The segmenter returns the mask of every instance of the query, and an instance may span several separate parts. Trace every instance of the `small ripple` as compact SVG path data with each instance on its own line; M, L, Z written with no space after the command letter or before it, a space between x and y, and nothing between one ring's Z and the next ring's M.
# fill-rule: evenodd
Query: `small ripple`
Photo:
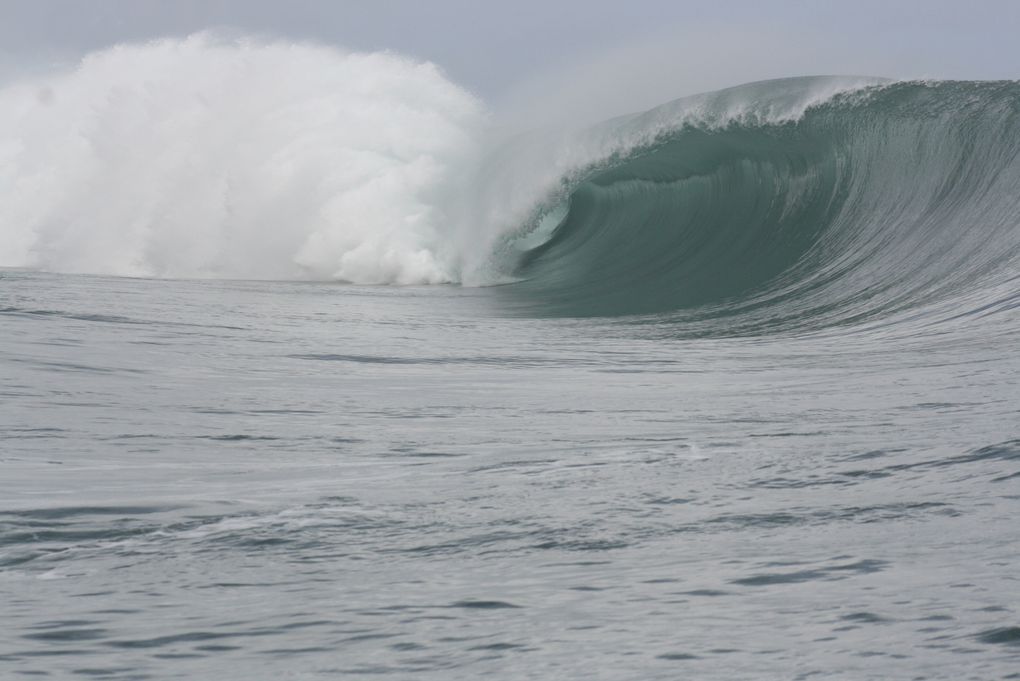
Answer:
M105 645L122 649L140 649L157 648L180 643L187 643L208 641L243 636L251 636L264 635L264 632L222 633L204 631L198 631L145 639L132 639L108 641Z
M528 649L528 646L517 644L501 642L494 643L475 646L466 649L470 651L486 651L493 652L515 650L524 650Z
M7 361L36 366L43 367L49 370L64 372L78 372L108 374L117 374L121 373L138 374L150 373L147 370L121 367L105 367L66 362L47 361L36 359L11 358Z
M22 636L24 639L58 643L77 641L94 640L107 637L107 630L102 628L66 628L27 634Z
M746 586L765 586L779 584L786 584L822 580L830 581L840 579L845 579L849 573L866 574L878 572L884 569L889 563L883 561L870 559L847 564L789 572L762 573L742 578L731 580L731 583Z
M933 513L946 516L957 516L961 514L949 504L941 502L906 502L869 506L856 506L811 510L766 513L760 514L727 514L704 520L702 525L707 527L722 526L728 529L765 528L798 525L812 525L843 521L859 523L869 523L899 519L927 513Z
M204 436L195 436L196 439L227 442L246 441L274 441L281 438L270 436L262 436L242 434L228 434L226 435Z
M51 317L69 319L79 321L120 324L149 324L149 322L142 321L120 316L96 314L84 314L53 310L8 307L0 308L0 314L33 318L44 318Z
M142 679L149 678L148 675L138 674L136 669L129 667L116 667L98 668L82 668L73 670L73 673L77 675L98 677L117 676L129 673L132 675L127 678L136 679Z
M856 612L840 616L840 620L859 623L887 623L891 621L874 613L866 612Z
M492 609L519 609L521 606L502 601L492 600L461 600L453 603L446 607L454 608L479 609L489 610Z
M17 518L45 520L53 520L86 516L128 516L160 513L179 509L179 506L99 506L59 507L10 511L0 511L0 518L7 516Z
M1020 646L1020 627L1012 626L1014 627L1004 627L988 630L980 633L975 637L983 643L1004 645L1011 646Z
M847 477L887 477L898 472L914 470L936 469L973 463L1000 461L1010 462L1020 460L1020 438L977 448L956 456L895 464L870 470L846 471L838 474ZM1017 473L1011 473L995 480L1012 478Z
M606 551L616 549L625 548L629 545L624 541L605 540L550 540L533 545L531 548L542 550L590 551Z
M701 659L699 656L686 653L666 653L657 656L657 659L676 661L693 660Z

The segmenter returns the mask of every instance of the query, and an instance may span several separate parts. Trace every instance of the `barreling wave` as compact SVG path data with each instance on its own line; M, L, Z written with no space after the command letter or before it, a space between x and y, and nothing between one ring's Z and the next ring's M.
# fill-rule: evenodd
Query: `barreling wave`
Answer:
M74 70L0 86L0 266L135 276L334 279L362 284L509 284L493 289L513 312L556 316L667 315L687 321L692 332L733 333L851 323L943 304L945 317L1009 309L1017 306L1020 251L1020 82L888 82L872 78L820 77L767 81L692 97L581 129L537 131L494 142L482 105L433 66L386 53L354 54L312 45L226 40L201 33L185 39L118 47L88 56Z
M881 84L843 91L809 105L797 116L775 116L776 97L806 102L819 79L794 79L750 85L698 98L696 110L734 100L761 102L743 114L697 118L657 132L654 140L595 165L564 189L562 203L533 222L533 231L548 235L537 244L534 236L502 243L517 282L506 297L530 313L572 316L670 314L705 333L740 333L782 328L807 328L857 322L942 305L941 318L1011 309L1020 304L1020 84L1013 82L924 82ZM617 128L648 127L647 118L667 118L692 109L692 100L681 100L659 110L612 123Z

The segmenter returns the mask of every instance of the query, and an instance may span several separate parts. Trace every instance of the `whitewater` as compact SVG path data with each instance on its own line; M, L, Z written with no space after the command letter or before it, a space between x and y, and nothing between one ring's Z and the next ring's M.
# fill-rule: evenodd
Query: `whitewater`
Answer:
M660 107L592 121L521 126L452 81L435 65L390 52L358 53L320 45L206 34L101 49L72 64L0 82L0 658L0 676L130 679L396 678L1017 679L1020 633L1016 516L1020 494L1020 86L1017 81L897 81L867 76L797 76L682 97L664 82Z

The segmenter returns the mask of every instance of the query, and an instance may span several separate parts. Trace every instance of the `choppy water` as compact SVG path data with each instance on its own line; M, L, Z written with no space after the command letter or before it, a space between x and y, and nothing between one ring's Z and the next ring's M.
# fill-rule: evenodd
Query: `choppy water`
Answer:
M506 315L506 289L352 287L335 284L124 279L4 270L0 280L0 676L132 679L408 678L989 679L1020 678L1020 588L1017 517L1020 506L1020 361L1015 297L958 319L914 311L808 332L690 339L670 316L576 319Z

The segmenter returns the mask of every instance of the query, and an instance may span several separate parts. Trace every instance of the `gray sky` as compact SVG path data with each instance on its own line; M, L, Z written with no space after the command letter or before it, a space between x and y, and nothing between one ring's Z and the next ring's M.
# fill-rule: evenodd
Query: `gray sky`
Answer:
M230 28L282 38L308 39L358 50L389 49L439 63L451 78L495 105L548 90L617 91L643 107L691 92L763 78L824 73L981 79L1020 77L1020 3L1015 0L926 1L866 0L773 2L741 0L687 2L683 0L503 0L171 0L0 0L0 66L6 74L73 59L85 52L118 42L184 34L208 28Z

